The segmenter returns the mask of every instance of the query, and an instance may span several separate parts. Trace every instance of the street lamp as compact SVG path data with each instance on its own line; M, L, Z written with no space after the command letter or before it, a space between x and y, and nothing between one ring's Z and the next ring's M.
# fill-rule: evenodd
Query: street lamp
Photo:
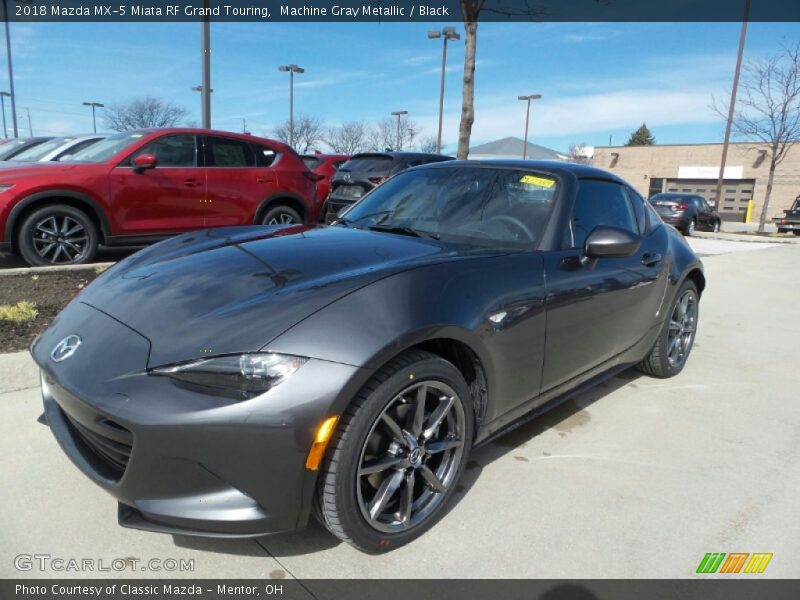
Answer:
M96 108L100 108L104 107L104 104L97 102L82 102L82 105L92 107L93 130L95 134L97 132L96 125Z
M18 130L16 108L15 94L13 72L10 33L8 13L8 0L3 0L3 11L5 30L7 57L9 80L10 99L12 114L12 120L14 132L14 137L18 138ZM25 4L30 4L32 0L16 0L20 3Z
M442 61L439 106L439 114L438 131L436 151L440 154L442 145L443 111L445 84L446 58L447 54L447 44L448 40L452 41L456 41L460 40L460 36L456 31L456 27L445 27L440 31L436 30L428 31L427 35L429 39L434 39L443 38Z
M8 92L4 91L0 91L0 103L2 106L2 116L4 136L7 140L8 134L6 122L5 107L5 98L12 95Z
M396 132L397 140L397 151L402 150L401 139L401 119L402 115L407 115L409 111L404 110L400 111L391 112L391 115L397 117L397 134Z
M279 71L284 72L288 72L290 76L290 104L289 127L289 146L293 148L294 142L294 91L293 93L294 86L293 82L295 73L302 74L305 70L294 63L289 65L282 65L278 67Z
M533 94L525 96L518 96L518 100L527 101L524 141L523 152L522 158L525 160L527 156L528 132L529 124L529 120L530 106L531 100L537 100L542 98L541 94Z
M213 90L211 87L210 40L210 15L211 13L209 0L204 0L203 4L204 8L204 16L202 21L201 34L201 79L202 83L199 90L201 94L201 111L202 127L206 129L211 129L211 97L210 95Z

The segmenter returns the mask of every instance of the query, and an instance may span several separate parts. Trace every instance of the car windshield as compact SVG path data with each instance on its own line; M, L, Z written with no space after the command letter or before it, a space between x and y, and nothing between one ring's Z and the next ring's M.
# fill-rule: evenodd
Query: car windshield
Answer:
M107 161L129 146L141 140L148 133L139 131L130 131L117 134L104 139L96 143L65 158L65 162L93 162L98 163Z
M533 249L541 237L553 207L557 186L555 176L518 169L499 169L480 167L434 168L405 171L378 187L345 213L338 222L343 226L423 237L428 237L485 248L490 247L524 249Z
M0 147L0 160L6 160L8 156L14 155L17 151L18 153L20 148L30 143L25 139L18 139L7 143ZM32 147L36 145L41 142L32 144Z
M12 161L18 161L22 162L27 161L39 161L52 151L57 149L63 145L75 139L74 137L58 137L43 143L36 145L21 152L10 159Z

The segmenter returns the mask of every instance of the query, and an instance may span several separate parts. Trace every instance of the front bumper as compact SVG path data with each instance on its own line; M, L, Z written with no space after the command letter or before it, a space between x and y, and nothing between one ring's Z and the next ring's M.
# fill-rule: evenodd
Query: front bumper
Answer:
M800 230L800 223L791 223L787 222L787 223L776 222L775 225L779 231L796 231Z
M166 377L148 375L145 369L150 343L142 336L99 311L74 301L36 342L31 351L42 372L42 394L47 421L58 443L78 468L120 502L119 517L120 525L153 531L213 536L255 536L295 529L306 524L317 475L303 466L316 431L358 369L351 366L310 359L296 374L274 389L248 401L236 402L179 387ZM62 362L54 362L48 354L58 341L70 334L81 335L82 343L73 356Z

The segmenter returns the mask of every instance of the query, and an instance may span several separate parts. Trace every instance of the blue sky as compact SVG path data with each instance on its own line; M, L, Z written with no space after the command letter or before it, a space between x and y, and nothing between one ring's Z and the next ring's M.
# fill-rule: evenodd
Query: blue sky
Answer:
M473 132L473 144L513 135L523 137L525 104L516 99L519 94L541 93L544 97L532 106L530 141L564 151L573 143L599 145L624 143L629 133L645 120L660 143L693 143L721 141L723 124L709 106L713 94L725 96L730 90L739 33L738 23L659 24L655 23L483 23L479 25L476 82L476 120ZM212 32L213 127L240 132L244 117L251 132L262 136L288 117L288 75L277 71L277 64L297 63L307 70L296 78L296 113L315 115L332 124L348 120L379 120L394 110L407 110L426 135L435 135L437 122L441 42L427 39L426 31L444 24L372 23L213 23ZM35 135L91 131L91 114L81 101L122 102L136 96L151 95L184 105L189 111L188 121L199 122L199 95L190 89L200 83L200 26L195 23L85 23L81 24L11 23L19 125L27 132L26 107L30 112ZM445 151L454 150L460 112L463 41L449 46L444 131ZM799 23L752 23L749 29L745 56L754 57L775 52L781 42L800 39ZM0 88L8 89L5 53L1 51Z

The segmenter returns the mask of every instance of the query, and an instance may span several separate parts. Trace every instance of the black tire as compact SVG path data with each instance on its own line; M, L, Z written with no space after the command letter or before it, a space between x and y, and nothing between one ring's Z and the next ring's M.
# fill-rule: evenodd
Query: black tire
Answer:
M664 323L658 337L648 355L636 366L643 373L656 377L663 378L673 377L682 371L690 354L696 335L696 330L699 319L699 301L700 297L696 286L693 281L688 279L683 282L671 305ZM677 321L675 312L679 310L678 305L687 293L693 298L693 312L691 327L686 323L682 323L682 328L678 329L673 325ZM683 349L671 347L674 340L673 334L678 335L692 334L683 342L677 342L683 345Z
M696 230L696 221L693 217L692 221L691 219L685 228L683 232L685 237L689 237L693 235Z
M800 236L800 230L792 230L793 235L798 236Z
M341 417L326 453L318 482L315 513L323 525L335 536L367 553L382 553L409 543L427 531L441 518L463 472L473 439L474 417L468 387L461 373L449 362L428 352L413 350L398 356L378 371L355 398ZM417 430L419 440L424 440L437 410L424 411L432 402L446 415L428 442L420 443L418 455L396 443L400 432L393 434L383 419L390 415L396 424L403 423L403 436ZM359 473L382 460L396 460L401 463L370 474ZM384 504L376 502L381 490L396 477L400 479ZM424 418L416 426L414 418L420 388L426 389L421 393ZM454 393L446 410L443 405L451 399L442 394L436 403L438 389L425 384L447 388ZM391 442L387 451L379 450L372 445L377 436ZM429 477L430 472L442 476L435 481L448 483L437 492ZM459 443L458 447L445 450L432 450L436 444ZM381 507L373 520L372 513L376 503L389 513L388 522ZM409 398L401 400L400 393L409 390ZM404 519L402 512L403 506L408 508ZM367 494L374 491L369 503Z
M712 226L712 227L711 231L715 233L720 231L721 229L721 223L718 219L717 222L716 220Z
M277 205L268 209L261 220L261 224L266 225L298 225L303 223L302 217L300 215L297 211L290 207L285 205Z
M20 253L27 263L34 266L46 266L84 264L94 259L99 241L98 231L92 220L85 212L67 205L54 204L43 207L29 214L22 222L17 232L17 243Z

